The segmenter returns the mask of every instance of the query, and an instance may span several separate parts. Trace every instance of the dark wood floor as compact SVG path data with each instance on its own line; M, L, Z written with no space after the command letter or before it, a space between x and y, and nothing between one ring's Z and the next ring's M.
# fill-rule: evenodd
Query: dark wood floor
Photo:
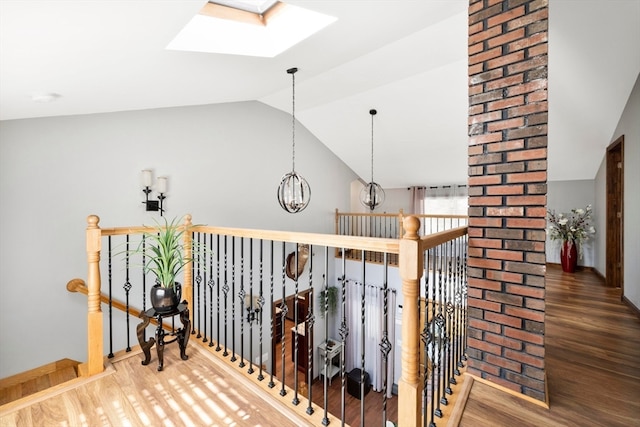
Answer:
M383 394L371 391L364 398L365 425L382 425L383 410ZM341 378L339 374L332 379L327 390L327 409L331 414L340 417L342 405L342 389ZM345 405L345 424L353 426L360 426L362 401L345 391L344 395ZM294 366L291 356L292 345L291 340L291 333L286 333L285 338L285 384L293 389L294 381ZM317 377L313 380L312 401L321 408L324 408L325 393L324 388L324 382L322 377ZM387 399L386 408L386 419L397 423L397 395ZM303 384L304 380L301 372L298 376L299 382L299 392L303 398L307 398L308 394L307 384ZM276 378L281 380L282 372L281 357L277 357L276 362ZM293 327L294 321L286 320L284 329L288 332ZM281 355L281 344L276 344L275 355Z
M559 266L552 265L547 268L546 289L546 314L545 329L546 368L550 408L546 409L505 393L485 384L474 382L459 425L464 427L471 426L502 426L535 427L544 426L596 426L621 427L640 426L640 317L621 301L619 289L606 288L602 280L591 271L579 271L573 274L563 273Z

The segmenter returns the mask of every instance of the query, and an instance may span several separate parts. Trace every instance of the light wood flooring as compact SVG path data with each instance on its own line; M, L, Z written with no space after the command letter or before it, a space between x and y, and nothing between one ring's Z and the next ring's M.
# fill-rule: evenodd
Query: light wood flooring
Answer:
M640 426L640 317L621 301L619 289L607 288L602 280L591 271L578 271L573 274L563 273L559 266L551 265L547 267L546 290L546 368L550 408L547 409L497 390L493 387L474 381L459 425L463 427L490 426L546 427L567 426L589 427L593 426L622 427Z
M67 387L59 389L56 393L31 402L25 406L6 405L0 409L0 426L37 426L41 427L52 426L88 427L101 426L259 426L297 427L307 424L294 414L268 399L256 398L256 391L244 380L233 373L220 362L216 362L202 347L190 343L187 352L189 358L186 362L180 359L177 345L165 346L164 371L156 372L157 360L154 350L151 365L141 366L142 355L139 350L118 356L108 365L108 369L96 378L71 382Z

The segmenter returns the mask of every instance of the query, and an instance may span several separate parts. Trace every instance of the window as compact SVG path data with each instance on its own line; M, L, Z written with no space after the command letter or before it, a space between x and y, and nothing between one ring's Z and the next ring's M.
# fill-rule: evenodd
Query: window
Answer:
M450 186L426 187L423 202L425 214L449 215L468 215L468 194L467 187L463 185L452 185Z

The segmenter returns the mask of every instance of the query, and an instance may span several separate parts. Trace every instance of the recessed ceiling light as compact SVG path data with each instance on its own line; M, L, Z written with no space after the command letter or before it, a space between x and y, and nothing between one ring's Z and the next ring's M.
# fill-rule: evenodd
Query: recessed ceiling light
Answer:
M220 0L208 2L203 8L181 31L168 45L166 49L175 50L229 54L262 57L274 57L337 20L337 18L278 1L268 0L249 1L245 0Z
M32 100L33 101L39 103L47 103L55 101L59 98L61 97L61 95L56 93L45 93L41 94L35 94L31 96Z

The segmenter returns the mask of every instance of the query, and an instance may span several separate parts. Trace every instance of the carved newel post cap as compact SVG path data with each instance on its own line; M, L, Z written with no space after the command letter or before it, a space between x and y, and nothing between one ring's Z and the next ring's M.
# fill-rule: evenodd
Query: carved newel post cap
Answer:
M420 223L419 219L415 216L407 216L409 217L404 217L403 222L403 228L405 229L405 233L403 237L404 239L417 240L420 238L417 232L420 227Z
M89 215L87 218L88 229L89 228L98 228L98 224L100 220L100 218L96 215Z

